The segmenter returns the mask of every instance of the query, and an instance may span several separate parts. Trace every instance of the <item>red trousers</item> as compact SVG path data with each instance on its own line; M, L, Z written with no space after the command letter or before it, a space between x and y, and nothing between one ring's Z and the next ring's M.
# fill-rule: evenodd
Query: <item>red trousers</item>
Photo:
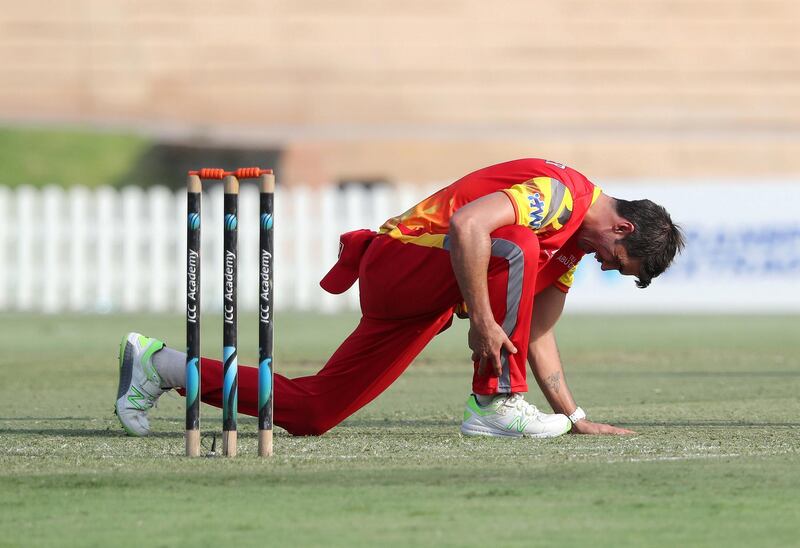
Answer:
M371 401L392 384L437 333L449 327L455 308L462 300L447 249L434 248L402 243L387 236L377 236L368 247L360 263L359 282L362 317L358 325L317 374L293 379L277 374L274 380L274 423L295 435L319 435L333 427ZM488 273L488 287L495 320L502 326L517 349L517 354L502 353L502 373L500 377L478 376L477 364L473 364L473 391L478 394L491 394L501 392L527 392L526 359L539 255L539 241L528 227L507 226L492 233L492 253ZM222 362L203 357L201 373L201 400L220 408L222 401ZM257 417L257 368L239 366L239 412Z

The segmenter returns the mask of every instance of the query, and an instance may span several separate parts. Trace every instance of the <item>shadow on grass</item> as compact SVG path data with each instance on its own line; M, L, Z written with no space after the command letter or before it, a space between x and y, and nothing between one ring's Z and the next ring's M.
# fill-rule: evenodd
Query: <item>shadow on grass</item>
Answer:
M650 377L687 378L730 378L775 377L779 378L788 377L800 377L800 370L796 371L771 370L763 371L704 371L700 370L694 371L629 371L581 371L580 375L599 377L618 376L631 377L629 376Z
M27 435L56 436L61 437L93 437L122 438L129 437L120 426L119 429L113 428L102 429L58 428L0 428L0 436ZM152 438L183 438L184 432L153 432L147 437Z
M447 427L461 423L454 419L422 419L397 417L399 418L380 418L348 419L334 428L358 428L365 427L369 428L382 427L414 426L429 427ZM113 416L109 417L0 417L0 422L39 422L43 423L54 422L62 422L89 423L94 421L117 420ZM248 416L239 418L237 422L240 427L248 428L257 426L257 418ZM178 418L158 418L152 419L160 424L183 425L183 420ZM220 422L217 418L209 418L203 423L210 425ZM10 429L0 429L0 432L16 430Z
M409 418L383 419L377 418L375 419L349 419L334 428L336 430L343 428L391 428L406 427L411 428L415 427L428 428L448 428L460 425L460 422L450 419L417 419Z
M687 420L681 421L653 421L619 422L620 426L629 427L695 427L734 428L770 428L774 427L791 428L796 428L800 427L800 423L796 422L764 422L742 421L714 420L699 420L695 421Z
M349 419L322 436L352 435L358 430L393 430L395 435L404 433L395 430L406 430L409 434L424 431L430 435L438 429L449 430L458 426L458 420L397 418L391 419L375 418L373 419ZM707 420L647 421L618 422L619 426L634 428L650 427L659 428L800 428L800 422L745 421L729 420ZM0 428L0 436L23 435L43 435L69 437L127 437L122 428L115 425L104 428L70 428L62 426L49 426L45 424L37 428L28 427L18 428ZM7 422L25 423L36 422L42 423L67 421L77 423L87 423L98 420L85 417L0 417L0 423ZM167 420L167 424L176 426L172 431L153 431L148 437L152 438L169 439L184 437L181 420ZM239 438L257 438L256 428L257 422L255 418L248 417L239 420ZM208 420L202 436L210 438L216 434L221 442L221 434L216 426L216 420ZM289 435L279 428L275 428L276 435ZM160 419L162 426L165 421Z

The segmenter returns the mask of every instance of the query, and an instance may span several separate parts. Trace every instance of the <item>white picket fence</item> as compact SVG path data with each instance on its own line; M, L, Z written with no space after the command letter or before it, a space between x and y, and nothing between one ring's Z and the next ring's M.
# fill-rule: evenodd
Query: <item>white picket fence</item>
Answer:
M13 190L0 186L0 310L45 312L178 311L184 310L186 214L185 194L161 188L38 189L24 187ZM605 182L602 187L611 194L630 198L649 197L664 205L687 231L688 247L672 268L643 292L613 272L601 272L594 260L582 261L566 310L592 312L800 312L800 224L796 204L800 202L800 181L759 181L768 192L753 192L752 182L743 180L736 184L707 181L678 185L673 181L647 181ZM275 256L276 308L333 312L359 306L355 287L343 296L328 295L318 287L318 281L336 260L339 233L358 228L376 228L440 187L407 185L390 188L279 188L276 195ZM222 294L222 191L217 184L203 198L202 294L204 310L220 311ZM239 296L241 310L254 310L257 304L258 192L254 185L243 183L240 207L240 265Z
M174 192L162 187L96 188L22 187L11 189L0 186L0 310L46 312L183 311L185 304L186 192ZM275 304L277 309L311 309L329 312L358 306L357 292L351 289L345 297L328 295L318 287L318 281L336 260L339 233L358 228L375 228L437 188L407 185L398 187L367 190L362 187L278 188L275 199ZM203 195L202 297L204 310L220 310L222 290L222 185L216 185ZM254 185L242 183L240 203L239 242L239 301L241 310L253 310L257 306L258 192Z

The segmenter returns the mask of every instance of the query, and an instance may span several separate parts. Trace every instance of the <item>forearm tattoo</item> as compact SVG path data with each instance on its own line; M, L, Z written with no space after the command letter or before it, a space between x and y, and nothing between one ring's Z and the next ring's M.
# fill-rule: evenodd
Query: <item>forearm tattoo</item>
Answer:
M560 372L556 372L548 376L546 380L546 383L551 390L555 393L559 393L560 388L561 376Z

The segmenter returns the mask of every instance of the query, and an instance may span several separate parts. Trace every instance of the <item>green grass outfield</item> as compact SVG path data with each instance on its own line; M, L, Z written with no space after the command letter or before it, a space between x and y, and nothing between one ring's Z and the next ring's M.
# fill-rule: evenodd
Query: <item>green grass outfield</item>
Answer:
M151 142L146 139L132 134L75 129L0 127L0 165L2 169L0 184L6 186L31 185L39 187L47 185L69 186L74 185L84 185L92 187L124 180Z
M568 380L577 398L593 419L614 422L639 431L635 437L566 436L548 441L464 439L457 432L470 377L463 322L438 339L382 397L322 438L294 438L278 431L275 458L266 462L255 458L255 420L240 418L240 458L183 459L183 399L164 397L152 420L156 435L146 439L125 438L111 412L116 386L116 353L120 336L132 328L163 337L175 347L183 347L183 322L178 316L96 316L50 317L2 315L0 325L0 546L353 546L357 545L504 546L796 546L800 537L800 317L568 317L561 323L560 339ZM316 369L355 322L354 316L282 315L277 326L277 369L294 376ZM253 364L256 344L255 319L241 315L241 362ZM204 327L204 351L215 354L221 337L217 318L208 318ZM204 406L204 432L220 429L218 410ZM543 403L537 390L531 399Z

